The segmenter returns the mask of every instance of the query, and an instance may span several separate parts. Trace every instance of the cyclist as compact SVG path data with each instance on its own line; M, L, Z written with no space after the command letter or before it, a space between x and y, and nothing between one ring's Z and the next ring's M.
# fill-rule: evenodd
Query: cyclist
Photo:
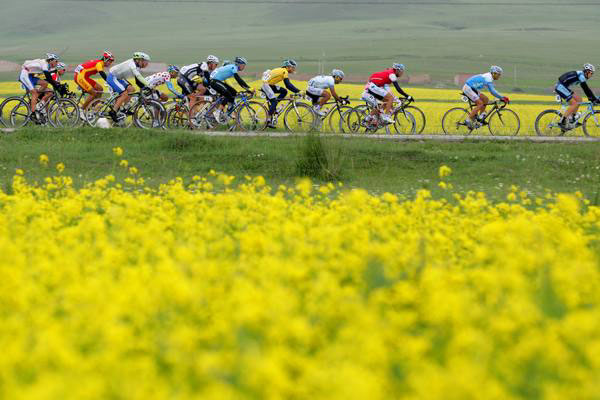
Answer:
M185 96L179 93L175 88L171 81L171 79L177 78L180 70L177 66L173 65L169 65L166 72L159 72L149 76L146 79L148 83L148 88L155 90L155 93L162 102L166 102L168 99L168 95L165 94L155 89L165 83L170 92L174 94L178 98L184 98Z
M223 107L229 103L232 108L237 91L231 86L225 82L229 78L233 77L241 87L248 91L252 90L248 84L239 76L238 72L243 71L247 64L247 60L243 57L236 57L234 63L215 69L210 76L210 88L211 88L224 97Z
M55 68L55 70L51 75L53 80L59 83L60 91L64 94L68 92L68 85L65 83L60 83L62 75L64 75L66 71L66 65L62 62L58 62ZM46 92L42 98L42 102L46 102L53 95L52 92ZM46 108L48 105L46 103Z
M376 104L373 98L378 101L382 101L384 105L384 111L380 118L387 123L393 123L391 115L394 97L388 85L393 84L398 93L408 100L413 100L412 96L408 95L399 85L398 80L403 74L405 70L404 64L398 63L394 63L392 67L371 75L361 98L372 104ZM370 115L375 115L378 111L374 108Z
M490 67L490 72L473 76L468 79L462 89L464 94L472 101L476 104L467 117L465 123L469 129L473 127L472 121L476 116L478 120L483 120L485 117L485 109L489 101L488 97L479 92L486 86L491 94L505 103L509 103L510 101L508 97L502 95L495 89L493 81L500 79L503 72L502 68L494 65Z
M109 74L107 78L107 83L119 96L113 106L109 113L114 122L118 122L118 118L117 113L122 105L130 100L130 96L134 91L133 86L126 80L134 77L138 86L144 90L149 84L141 74L139 70L147 67L150 60L150 56L142 52L135 52L132 58L114 66L109 70Z
M582 100L582 98L571 90L569 86L580 85L590 102L598 103L599 99L594 94L587 84L587 80L591 78L595 71L595 67L591 64L585 63L582 71L572 71L565 73L558 78L558 82L555 86L555 92L570 105L568 109L564 114L559 123L560 128L565 129L569 116L574 116L577 111ZM571 123L576 122L571 119Z
M115 59L111 52L107 51L104 51L101 58L87 61L77 66L74 71L74 81L83 91L89 94L81 106L82 112L85 111L93 100L101 97L103 93L103 87L90 77L98 73L106 83L107 81L107 76L103 69L106 67L110 67Z
M336 100L341 102L342 100L336 92L334 86L342 81L345 75L343 71L338 69L333 69L331 75L319 75L309 80L306 94L312 99L313 109L317 115L325 117L326 113L321 111L321 107L333 96Z
M278 102L285 98L287 94L286 88L288 89L294 93L299 93L300 91L289 81L289 74L294 73L297 67L297 62L291 59L283 61L282 67L276 68L272 70L268 70L263 73L263 82L261 89L264 93L269 103L268 116L268 122L267 126L270 128L275 128L272 118L276 111ZM281 82L282 80L287 88L275 85ZM275 94L279 94L276 98Z
M34 119L37 119L37 113L36 108L40 94L47 88L48 84L52 85L53 88L61 93L64 93L64 88L57 81L53 79L51 73L54 72L59 61L59 57L55 54L51 53L47 53L45 59L40 59L28 60L24 62L19 78L19 79L26 91L31 92L31 112ZM35 76L39 74L43 74L45 79L41 79ZM37 90L36 85L41 88Z
M205 62L188 65L181 68L177 82L181 89L183 94L188 97L190 110L192 109L198 100L198 96L204 95L208 89L210 82L210 74L215 70L219 62L219 58L213 55L209 55ZM201 79L203 83L196 83L194 79Z

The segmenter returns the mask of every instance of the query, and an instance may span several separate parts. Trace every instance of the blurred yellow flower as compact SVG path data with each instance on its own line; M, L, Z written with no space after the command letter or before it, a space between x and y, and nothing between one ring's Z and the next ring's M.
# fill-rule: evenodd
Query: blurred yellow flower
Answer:
M112 149L115 156L119 157L123 155L123 149L120 147L115 147Z
M64 171L65 167L64 163L60 162L56 164L56 170L60 173L62 173Z
M439 167L439 174L440 178L443 178L450 175L452 171L451 168L445 165L443 165Z
M48 156L45 154L41 154L39 157L39 161L41 165L46 166L48 166L49 160Z

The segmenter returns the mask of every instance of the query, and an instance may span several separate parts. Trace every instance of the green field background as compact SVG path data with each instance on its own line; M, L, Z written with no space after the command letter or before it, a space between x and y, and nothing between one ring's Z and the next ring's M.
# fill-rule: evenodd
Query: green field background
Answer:
M530 92L548 91L559 74L588 62L598 64L596 50L600 16L600 2L558 2L550 1L503 2L484 0L477 2L441 1L374 1L350 2L318 1L268 2L239 0L234 2L178 1L72 1L34 0L15 2L4 0L0 19L0 59L18 62L39 56L49 50L60 53L67 62L77 63L95 56L103 49L111 49L119 59L128 58L133 50L145 50L157 61L184 64L204 59L207 54L215 54L223 59L241 55L249 59L248 73L254 74L277 65L282 58L292 57L300 61L299 73L311 74L337 67L358 78L387 66L393 61L405 62L409 74L429 74L433 81L429 86L454 87L453 78L457 73L480 73L494 63L505 67L505 76L499 86L506 90L519 89ZM0 72L0 80L14 80L16 72Z

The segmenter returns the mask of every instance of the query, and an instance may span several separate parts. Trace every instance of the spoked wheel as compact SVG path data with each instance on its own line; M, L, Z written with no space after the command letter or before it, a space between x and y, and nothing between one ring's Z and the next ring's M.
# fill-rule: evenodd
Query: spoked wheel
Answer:
M370 112L369 108L365 105L360 105L355 107L347 113L346 119L346 125L349 133L359 133L362 127L364 129L363 123L366 117Z
M190 127L189 122L189 112L187 107L181 107L177 106L172 108L168 111L167 118L167 127L170 129L182 129Z
M346 122L344 118L351 109L352 111L352 107L346 106L341 107L337 108L330 113L328 117L328 127L330 132L335 133L348 133L348 128Z
M403 110L397 110L394 114L394 128L396 133L405 135L414 134L416 130L416 126L415 119L411 112L410 112L405 109Z
M106 100L100 98L92 101L84 112L85 112L86 120L87 124L91 126L95 126L99 118L105 118L110 120L110 116L108 114L109 106Z
M307 104L301 103L297 103L291 105L284 114L284 123L287 130L296 133L308 132L314 129L317 117L312 109L312 107Z
M600 111L595 110L586 116L583 122L583 131L586 136L600 137Z
M240 130L245 132L252 131L261 131L266 128L268 117L268 113L266 108L262 103L251 101L239 106L237 110L237 125Z
M60 98L53 101L49 108L49 118L50 124L54 127L64 127L68 128L77 126L80 122L79 107L72 99Z
M420 134L424 131L426 124L426 118L424 112L420 109L414 106L408 106L404 108L406 109L405 110L409 111L413 116L415 120L415 132L416 134Z
M518 134L520 127L520 120L517 114L513 111L509 109L503 108L504 109L499 109L490 116L488 120L488 126L490 133L494 136L513 136Z
M465 135L471 133L471 129L467 128L465 121L468 115L468 111L465 109L457 107L449 110L445 113L442 119L442 128L445 134L450 135Z
M0 121L6 128L18 128L26 125L30 120L29 104L21 97L9 97L0 104Z
M164 126L166 118L166 112L162 104L154 100L147 100L143 103L138 103L133 110L133 121L136 126L143 129L160 128Z
M559 111L555 110L546 110L541 113L537 116L535 123L535 131L538 136L562 136L566 131L559 126L559 123L562 117L562 115Z

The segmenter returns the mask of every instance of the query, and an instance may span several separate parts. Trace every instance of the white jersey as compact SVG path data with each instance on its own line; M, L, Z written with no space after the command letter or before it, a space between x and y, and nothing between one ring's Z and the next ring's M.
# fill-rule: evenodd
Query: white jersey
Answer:
M148 76L146 79L148 83L148 87L152 88L153 89L170 81L171 77L169 73L167 72L161 72Z
M191 80L197 76L206 77L201 75L201 72L207 74L205 73L209 72L208 65L205 61L201 63L197 63L185 66L180 69L180 74L186 77Z
M117 79L126 80L134 77L138 79L142 83L147 86L147 81L141 74L139 69L132 58L125 61L110 68L110 74L114 75Z
M36 59L32 60L28 60L24 62L23 66L23 70L27 71L27 73L32 74L41 74L45 71L50 73L50 68L48 62L43 59Z
M335 84L335 80L334 80L333 76L329 76L319 75L309 80L308 85L310 87L321 89L324 89L333 88Z

